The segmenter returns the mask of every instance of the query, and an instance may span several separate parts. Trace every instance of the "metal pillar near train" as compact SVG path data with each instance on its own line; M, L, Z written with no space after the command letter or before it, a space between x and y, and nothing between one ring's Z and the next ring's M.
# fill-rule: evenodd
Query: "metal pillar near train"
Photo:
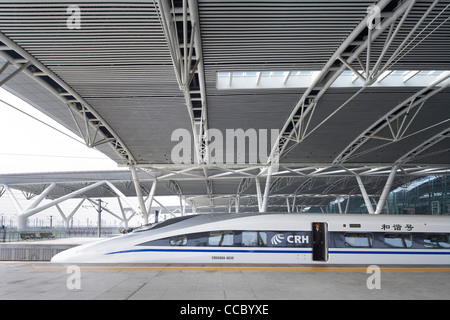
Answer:
M388 195L391 190L393 182L395 178L398 167L399 166L394 166L392 169L386 182L386 184L383 190L379 200L377 206L375 213L375 214L379 214L383 212L382 211L386 202Z
M139 203L139 211L141 214L143 218L143 224L146 225L148 224L148 213L146 208L144 199L142 193L142 191L135 167L131 166L130 169L132 173L133 182L135 187L136 193Z
M379 200L376 204L376 209L374 210L369 198L368 194L361 179L360 175L355 175L357 181L366 206L369 214L381 214L385 205L393 184L398 169L398 165L392 166L392 168L382 192Z

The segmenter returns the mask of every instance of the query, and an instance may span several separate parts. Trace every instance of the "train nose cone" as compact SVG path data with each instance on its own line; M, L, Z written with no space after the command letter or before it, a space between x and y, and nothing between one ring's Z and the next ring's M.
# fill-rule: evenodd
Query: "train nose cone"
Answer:
M77 248L72 248L63 251L59 253L52 257L51 262L54 263L66 263L79 262L80 255L79 254Z
M74 247L63 251L55 255L51 260L51 262L58 263L94 263L99 262L106 261L105 256L106 251L110 245L111 239L95 241Z

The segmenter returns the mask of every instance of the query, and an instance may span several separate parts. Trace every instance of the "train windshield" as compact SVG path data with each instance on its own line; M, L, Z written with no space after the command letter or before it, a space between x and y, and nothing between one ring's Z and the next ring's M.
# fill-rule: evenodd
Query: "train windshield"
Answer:
M136 232L140 232L152 230L168 226L194 217L195 216L181 216L183 217L178 217L169 219L164 221L151 224L142 227L134 231Z

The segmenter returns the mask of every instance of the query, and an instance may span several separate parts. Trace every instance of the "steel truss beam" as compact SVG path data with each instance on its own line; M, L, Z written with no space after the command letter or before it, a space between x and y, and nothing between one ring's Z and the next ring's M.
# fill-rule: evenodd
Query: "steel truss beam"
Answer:
M19 72L23 72L32 78L57 97L66 105L81 135L84 139L88 147L94 147L103 144L108 144L123 161L124 164L130 165L136 162L132 154L120 138L101 116L76 92L66 83L45 66L26 51L0 32L0 40L6 47L2 47L0 51L0 56L6 60L8 64L16 66L18 72L14 76ZM10 55L7 51L14 51L21 59ZM79 123L80 119L84 124L84 129L82 129ZM4 82L10 79L3 79ZM80 118L76 119L75 115Z
M184 0L175 2L171 2L163 0L157 0L161 24L165 35L174 66L175 72L180 89L184 94L185 100L190 118L192 131L194 135L195 155L195 163L202 164L208 163L208 158L207 115L206 88L204 75L200 26L198 14L197 1L191 0Z
M419 157L422 158L429 156L429 154L427 154L420 156L419 155L429 148L445 139L450 138L450 128L447 128L442 131L414 148L408 152L403 156L396 161L396 164L401 164L409 162L418 159ZM438 151L436 152L441 153L450 151L447 147L446 149ZM437 153L433 152L433 155Z
M240 164L228 167L213 165L209 166L197 165L169 165L153 166L144 170L148 175L150 179L141 179L141 181L167 181L171 180L178 181L200 181L205 180L204 170L207 170L209 180L236 180L248 178L253 179L257 176L262 177L266 176L261 168L269 168L260 165L246 164ZM307 177L324 177L328 176L333 177L352 176L356 173L362 176L387 176L393 164L379 163L366 164L364 163L340 164L326 163L315 164L307 163L281 163L277 171L272 171L272 177L276 178ZM427 172L440 175L450 174L450 164L444 165L414 164L403 162L400 167L406 175L419 176L427 175ZM445 138L445 131L442 137ZM216 172L221 170L221 174Z
M371 18L369 13L357 26L343 42L325 65L319 74L307 89L299 100L282 128L269 157L267 161L272 161L277 153L280 158L291 149L303 141L306 136L308 128L316 107L320 99L335 80L345 70L346 66L342 65L337 71L331 71L333 66L340 56L343 56L361 32L367 29ZM356 54L348 53L352 56L346 60L350 63L355 59L357 55L367 47L368 41L366 40L363 44L359 45L357 49L351 52L356 52ZM377 7L381 10L391 2L387 0L382 0L378 2ZM295 143L288 148L288 144ZM386 28L386 23L383 27Z
M330 59L315 80L298 101L283 127L268 160L273 159L274 152L279 152L281 158L321 126L366 88L383 75L387 68L402 52L408 44L408 40L419 27L439 1L435 0L423 16L412 28L407 36L398 47L385 65L381 66L384 57L396 36L412 9L416 1L404 1L392 12L383 11L390 1L379 1L376 6L380 12L381 17L385 17L375 28L370 20L374 17L370 12L343 42ZM320 99L339 76L347 68L352 70L356 76L362 78L365 84L362 88L349 99L341 105L326 118L312 129L308 128ZM371 59L371 47L373 42L383 34L388 29L385 45L383 50L372 68L370 63ZM362 75L352 64L356 59L363 70ZM367 34L367 38L363 41L354 41L362 34ZM360 56L366 50L366 62L362 60ZM336 60L341 61L341 67L336 67ZM400 21L395 28L395 21L401 17Z
M363 132L356 138L334 159L333 163L338 164L342 163L374 150L372 149L363 152L355 155L355 152L370 140L376 139L389 142L375 148L377 149L411 136L417 133L405 134L428 99L450 86L450 81L446 81L450 76L450 72L445 72L437 79L424 88L419 91L393 108L387 113ZM378 134L386 127L390 128L391 137L383 137ZM444 123L450 121L450 119L446 119L428 128L419 130L422 131ZM407 156L403 158L407 161Z

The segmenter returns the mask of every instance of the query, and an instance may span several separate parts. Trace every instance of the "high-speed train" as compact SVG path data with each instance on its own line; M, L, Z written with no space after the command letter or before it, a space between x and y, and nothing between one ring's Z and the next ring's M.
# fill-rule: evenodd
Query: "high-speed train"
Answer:
M211 263L254 264L423 264L450 265L450 217L439 216L327 214L259 214L208 214L184 216L157 223L125 235L72 248L55 255L51 261L58 263L184 263L207 264Z

